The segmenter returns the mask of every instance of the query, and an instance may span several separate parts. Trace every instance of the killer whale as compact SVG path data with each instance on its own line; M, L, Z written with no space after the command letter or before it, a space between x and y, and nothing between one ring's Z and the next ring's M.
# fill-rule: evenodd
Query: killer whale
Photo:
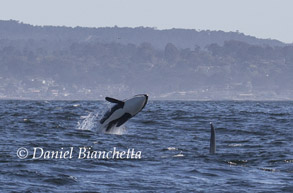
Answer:
M101 127L106 129L106 131L108 131L112 128L116 126L118 127L122 125L131 118L133 117L143 109L147 103L148 99L148 95L144 94L138 94L140 95L136 95L129 99L126 99L122 101L114 98L108 97L104 98L109 102L115 104L110 110L106 112L100 121Z
M210 140L210 154L215 154L216 152L216 136L215 129L212 123L210 123L211 130L210 133L211 131Z

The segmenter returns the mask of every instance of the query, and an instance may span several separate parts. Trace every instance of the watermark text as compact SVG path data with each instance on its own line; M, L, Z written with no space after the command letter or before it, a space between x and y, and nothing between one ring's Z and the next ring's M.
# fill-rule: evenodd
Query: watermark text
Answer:
M141 159L142 157L142 153L141 151L137 151L136 152L134 148L129 148L125 150L122 150L115 147L108 151L102 150L95 150L90 147L70 147L66 148L62 147L60 149L54 150L48 150L47 148L39 147L34 147L29 150L26 148L22 147L17 150L17 157L21 159L26 159L30 158L34 160L39 160L44 159L42 160L59 159L77 159L82 160L82 159L86 160L91 159Z

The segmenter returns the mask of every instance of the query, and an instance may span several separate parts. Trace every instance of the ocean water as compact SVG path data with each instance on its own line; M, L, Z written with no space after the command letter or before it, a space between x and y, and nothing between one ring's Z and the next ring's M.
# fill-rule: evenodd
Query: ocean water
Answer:
M200 102L190 101L150 101L142 111L120 128L116 128L110 134L100 131L98 121L109 106L106 102L98 101L33 101L1 100L0 105L0 170L0 186L1 192L152 192L293 192L293 102L251 102L217 101ZM216 127L217 151L214 155L209 154L210 122ZM125 157L111 157L114 150ZM58 156L52 156L52 152L59 152ZM95 157L100 151L101 157ZM103 157L107 153L111 156Z

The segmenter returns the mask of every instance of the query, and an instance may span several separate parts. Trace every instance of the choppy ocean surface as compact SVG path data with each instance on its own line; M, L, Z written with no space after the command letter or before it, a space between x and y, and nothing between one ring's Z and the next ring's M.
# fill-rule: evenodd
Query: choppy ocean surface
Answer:
M0 169L0 186L1 192L99 192L293 192L293 102L241 102L225 101L219 102L149 101L145 108L135 117L131 119L122 127L109 134L98 131L98 121L109 106L106 102L96 101L0 101ZM113 151L114 146L118 151L128 151L128 149L141 152L141 159L78 159L79 149L84 147L92 149L88 152L99 151ZM66 151L73 147L72 158L47 159L43 158L33 159L33 152L36 147L43 148L43 151ZM209 155L210 122L214 123L216 130L217 154ZM28 156L22 160L17 156L26 156L22 148L27 148Z

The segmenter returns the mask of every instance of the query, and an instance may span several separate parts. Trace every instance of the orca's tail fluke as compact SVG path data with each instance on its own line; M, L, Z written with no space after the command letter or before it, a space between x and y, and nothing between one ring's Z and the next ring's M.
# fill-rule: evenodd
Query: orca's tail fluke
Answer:
M210 154L215 154L216 152L216 136L215 129L212 123L210 123L211 129L210 144Z

